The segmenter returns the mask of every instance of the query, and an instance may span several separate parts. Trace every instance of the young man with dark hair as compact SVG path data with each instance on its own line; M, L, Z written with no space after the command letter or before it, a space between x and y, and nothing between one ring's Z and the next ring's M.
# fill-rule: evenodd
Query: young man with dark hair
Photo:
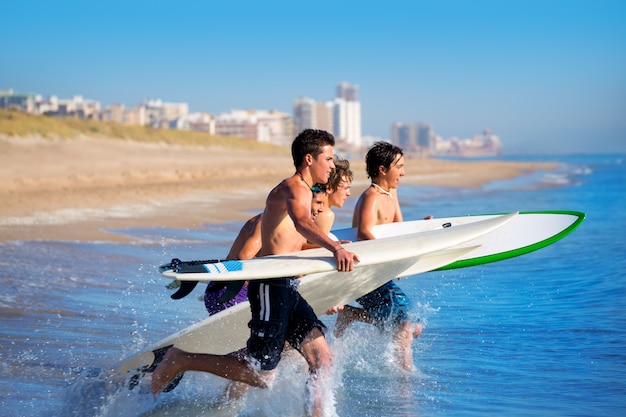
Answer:
M375 239L372 230L375 225L404 221L398 200L397 189L401 177L405 175L403 152L401 148L386 142L376 142L366 154L366 168L371 184L361 195L355 207L353 218L353 227L358 227L357 240L366 240ZM339 311L334 334L339 338L352 321L361 321L372 324L382 329L390 328L393 334L396 358L401 367L406 370L414 369L411 346L412 339L420 335L423 327L419 324L413 324L409 322L408 312L410 308L410 300L394 281L390 281L356 300L364 307L360 308L347 305Z
M153 374L151 391L157 397L171 379L181 372L189 370L203 371L258 387L267 387L273 378L285 341L301 353L308 363L310 371L309 385L313 394L310 413L314 415L323 415L324 405L323 391L325 382L330 378L333 356L324 336L325 326L317 317L308 303L302 298L297 290L297 276L264 280L249 281L248 292L252 315L249 325L251 330L246 354L217 355L188 353L176 348L170 348ZM296 172L272 189L267 198L261 226L261 256L287 253L300 250L307 240L332 252L339 271L350 271L359 260L355 254L348 251L321 231L311 218L312 185L316 183L326 184L333 169L333 148L335 141L332 134L319 130L307 129L300 133L292 142L292 155Z
M325 233L329 233L334 223L335 214L332 208L335 207L342 208L350 194L350 189L353 178L353 174L350 168L350 164L348 160L335 157L334 162L335 168L328 181L325 192L326 208L323 212L319 213L315 221Z

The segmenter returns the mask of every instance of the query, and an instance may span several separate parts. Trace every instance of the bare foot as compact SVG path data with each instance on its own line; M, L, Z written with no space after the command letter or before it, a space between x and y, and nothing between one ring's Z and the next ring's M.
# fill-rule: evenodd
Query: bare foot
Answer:
M152 375L151 392L156 399L174 377L183 371L181 361L176 359L184 352L172 346L165 354L161 363L157 366Z

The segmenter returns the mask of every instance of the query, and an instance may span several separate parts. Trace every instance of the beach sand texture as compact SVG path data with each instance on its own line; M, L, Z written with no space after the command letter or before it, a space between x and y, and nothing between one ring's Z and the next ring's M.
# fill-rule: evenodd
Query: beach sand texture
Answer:
M84 137L68 139L56 138L0 136L0 242L23 240L123 241L129 238L121 234L107 232L102 229L122 229L130 227L150 227L195 228L207 223L246 220L252 212L262 210L265 198L270 189L295 171L289 149L255 150L133 142L135 141ZM552 170L557 164L496 161L453 161L407 157L404 184L463 187L478 187L490 181L513 178L536 170ZM351 160L354 179L352 194L355 199L368 184L363 160Z

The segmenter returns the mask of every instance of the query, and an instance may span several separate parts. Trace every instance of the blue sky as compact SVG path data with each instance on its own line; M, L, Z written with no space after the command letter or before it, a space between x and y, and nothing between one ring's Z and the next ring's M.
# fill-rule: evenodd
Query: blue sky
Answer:
M79 94L107 105L120 102L131 108L147 97L189 103L191 111L218 113L236 109L275 109L292 114L294 99L305 96L321 101L333 99L337 82L345 81L359 85L363 120L363 133L388 138L391 122L428 123L443 137L468 137L489 127L504 140L505 153L542 152L626 152L626 2L619 0L546 0L388 1L376 3L357 1L183 1L33 1L3 3L0 30L0 88L67 97Z

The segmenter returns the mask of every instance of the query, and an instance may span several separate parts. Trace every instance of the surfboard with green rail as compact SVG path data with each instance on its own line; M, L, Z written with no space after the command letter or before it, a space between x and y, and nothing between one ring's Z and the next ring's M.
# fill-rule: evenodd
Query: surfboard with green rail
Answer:
M535 211L533 212L521 212L513 219L497 229L491 232L464 243L463 246L477 246L478 248L459 259L436 270L444 270L471 267L500 261L523 255L546 247L562 239L574 231L585 220L585 214L577 211ZM501 214L483 214L454 217L437 218L426 220L417 220L378 225L373 228L373 233L376 238L384 238L436 229L469 224L501 216ZM331 231L334 239L357 240L357 228L345 228Z

